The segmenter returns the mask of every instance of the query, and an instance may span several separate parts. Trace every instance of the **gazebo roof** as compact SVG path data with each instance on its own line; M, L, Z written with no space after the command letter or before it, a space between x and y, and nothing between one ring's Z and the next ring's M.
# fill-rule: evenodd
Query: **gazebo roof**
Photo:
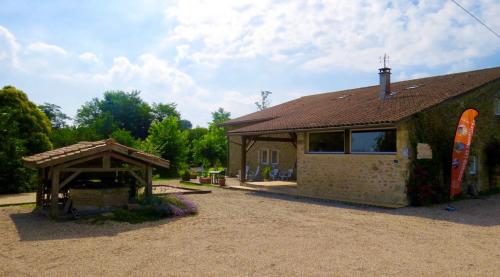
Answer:
M84 141L64 147L25 157L23 159L25 166L32 168L43 168L56 165L70 161L104 152L115 152L148 164L166 168L170 168L170 162L167 160L138 150L118 143L113 139L109 139L105 140L91 142Z

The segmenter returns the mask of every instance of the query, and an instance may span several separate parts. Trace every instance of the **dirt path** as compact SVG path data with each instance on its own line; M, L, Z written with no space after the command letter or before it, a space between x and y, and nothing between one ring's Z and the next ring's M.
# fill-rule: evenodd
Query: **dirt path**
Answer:
M107 223L103 225L90 225L71 222L54 222L32 214L20 207L0 207L0 276L35 275L198 275L329 275L434 275L500 275L500 194L485 200L471 200L457 203L457 212L446 212L441 207L425 208L407 208L396 210L348 206L324 201L315 201L236 191L214 189L211 194L190 195L200 206L199 216L135 225L123 223Z

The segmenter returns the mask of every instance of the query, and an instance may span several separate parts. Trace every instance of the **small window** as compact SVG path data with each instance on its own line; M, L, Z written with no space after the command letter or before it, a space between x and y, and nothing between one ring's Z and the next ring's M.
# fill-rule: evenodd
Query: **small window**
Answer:
M308 153L344 153L344 131L340 132L333 132L311 133L309 135L309 144Z
M385 130L363 131L352 131L351 136L351 151L354 153L392 153L396 152L396 130L395 129L391 130Z
M279 163L279 151L277 150L271 150L271 164L275 165Z
M269 151L266 149L262 149L260 152L260 163L263 164L268 164L269 162Z

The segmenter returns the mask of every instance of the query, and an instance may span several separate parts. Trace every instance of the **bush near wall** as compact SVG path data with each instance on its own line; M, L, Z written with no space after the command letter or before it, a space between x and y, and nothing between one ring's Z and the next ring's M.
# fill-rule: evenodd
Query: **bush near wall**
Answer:
M500 81L496 81L457 98L449 100L435 107L414 116L410 119L410 143L412 158L408 188L408 194L412 205L423 205L446 202L449 198L449 193L451 166L452 147L457 124L462 112L466 109L474 108L480 112L476 120L476 127L472 142L471 155L478 156L479 168L477 182L482 184L479 189L484 191L491 189L494 184L489 181L493 179L491 165L488 161L487 149L493 147L500 139L500 116L495 116L494 109L494 99L500 88ZM416 149L417 143L428 143L432 149L434 157L430 160L416 160Z

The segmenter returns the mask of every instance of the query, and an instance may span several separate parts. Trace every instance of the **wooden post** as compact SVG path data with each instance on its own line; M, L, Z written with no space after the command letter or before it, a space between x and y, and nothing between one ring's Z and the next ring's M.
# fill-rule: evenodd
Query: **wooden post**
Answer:
M145 190L146 196L151 196L152 194L152 168L149 164L146 168L146 186Z
M59 200L59 180L60 174L59 169L54 169L53 172L52 178L51 199L51 214L53 217L57 217L59 212L59 206L58 208Z
M244 136L242 136L241 153L241 163L240 178L240 182L242 182L242 183L246 181L246 156L247 138Z
M36 208L41 208L42 206L43 188L45 176L44 177L45 170L44 168L40 168L38 172L37 193L36 191Z

